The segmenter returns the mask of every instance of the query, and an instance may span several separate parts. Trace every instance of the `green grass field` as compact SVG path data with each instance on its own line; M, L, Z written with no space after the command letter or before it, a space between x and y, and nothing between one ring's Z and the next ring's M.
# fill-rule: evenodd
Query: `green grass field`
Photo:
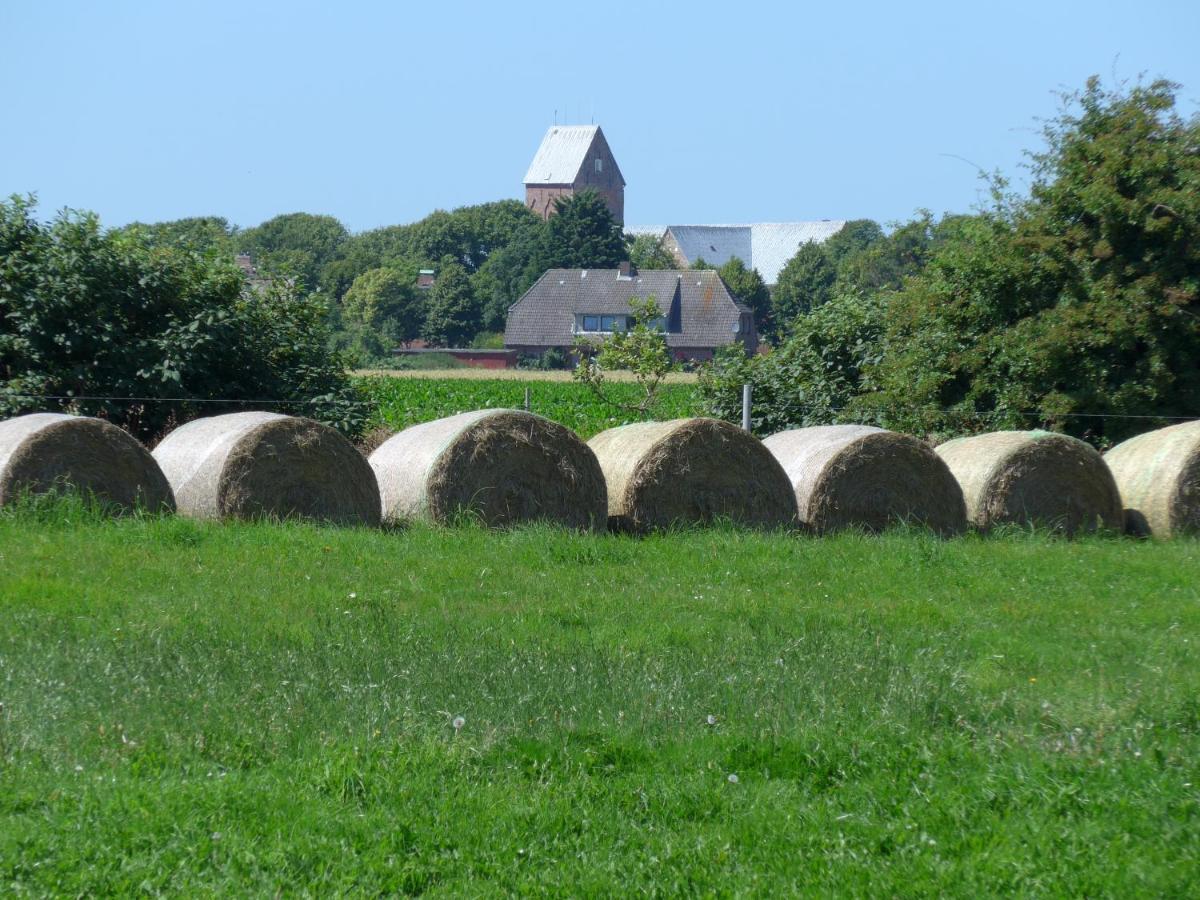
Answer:
M1197 542L1149 543L1102 537L1073 542L1022 534L944 542L916 533L817 539L716 529L650 537L580 536L538 527L497 534L470 528L376 532L287 524L205 525L174 518L103 522L70 503L0 516L0 893L61 895L186 894L241 896L425 893L435 895L955 895L1186 896L1200 883L1200 596Z
M585 386L566 380L548 380L537 378L459 378L438 373L438 377L413 378L380 376L361 377L360 381L377 413L378 423L398 430L409 426L466 411L489 408L523 408L525 389L530 390L531 411L570 427L586 440L600 431L639 419L631 414L602 402ZM694 384L676 381L662 386L655 418L668 419L703 414L696 398ZM608 386L612 396L622 402L633 403L640 394L636 384L618 382Z

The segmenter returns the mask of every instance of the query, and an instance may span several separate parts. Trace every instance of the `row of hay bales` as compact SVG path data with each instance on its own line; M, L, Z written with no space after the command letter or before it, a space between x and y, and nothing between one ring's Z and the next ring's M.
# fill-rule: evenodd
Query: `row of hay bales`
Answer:
M171 432L151 454L129 434L99 419L41 412L0 422L0 504L68 482L120 508L167 508L195 518L297 517L370 526L423 519L443 523L464 515L493 527L543 519L585 531L609 528L637 532L724 519L756 527L802 526L819 534L854 526L875 532L899 521L919 524L945 535L1006 524L1042 524L1072 533L1103 528L1164 537L1200 530L1200 421L1143 434L1113 448L1105 457L1078 439L1046 432L996 432L949 441L933 449L909 436L867 426L845 425L789 430L761 441L727 423L703 418L627 425L605 431L585 443L567 428L527 412L482 409L415 426L390 437L366 459L335 430L309 420L265 412L236 413L195 420Z

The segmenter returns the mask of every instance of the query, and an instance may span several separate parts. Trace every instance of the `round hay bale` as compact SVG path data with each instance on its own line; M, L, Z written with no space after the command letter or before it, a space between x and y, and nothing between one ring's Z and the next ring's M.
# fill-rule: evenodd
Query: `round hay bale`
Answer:
M444 524L465 513L490 527L504 527L535 520L548 521L584 531L603 527L607 516L604 479L594 454L569 428L524 411L491 409L468 412L409 427L388 439L369 457L380 486L385 521L423 519Z
M170 433L155 449L154 455L174 490L180 514L207 519L274 517L298 517L341 524L374 526L380 523L380 501L373 471L359 452L336 430L311 420L266 412L241 412L193 420Z
M794 524L797 512L795 493L782 466L757 438L726 422L705 418L695 418L625 425L599 433L588 442L598 458L607 483L609 528L638 532L677 525L704 524L723 518L748 526L772 528Z
M1113 474L1120 492L1127 532L1164 538L1182 534L1200 532L1200 421L1192 421L1141 434L1115 446L1103 457Z
M1001 524L1036 524L1060 529L1069 534L1102 528L1119 529L1122 521L1120 498L1112 475L1100 454L1085 442L1068 436L1042 431L1001 431L947 441L935 450L947 464L963 490L969 520L982 531Z
M870 426L856 425L831 425L788 430L764 439L763 444L783 466L795 490L800 522L820 533L856 526L875 532L899 522L919 523L947 536L960 533L966 529L966 510L962 491L948 467L932 449L916 438Z
M154 511L175 509L175 504L170 485L152 456L135 438L116 426L101 419L56 413L35 413L0 421L0 505L10 503L23 493L45 493L66 485L94 496L119 511L128 511L138 506Z

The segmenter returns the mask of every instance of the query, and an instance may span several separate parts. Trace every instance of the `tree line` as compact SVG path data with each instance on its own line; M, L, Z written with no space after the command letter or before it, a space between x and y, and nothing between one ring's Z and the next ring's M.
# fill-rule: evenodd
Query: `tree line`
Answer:
M329 304L335 344L368 362L388 355L394 346L421 338L435 346L463 346L503 331L508 308L546 269L560 267L614 267L629 256L620 228L595 192L584 192L559 202L557 214L547 223L516 200L507 200L435 212L417 222L352 234L335 217L302 213L280 215L252 228L240 229L221 218L195 218L148 225L134 224L122 229L155 246L180 246L221 255L249 254L264 278L289 280L304 292L319 294ZM418 290L418 272L432 268L437 275L431 291Z
M741 384L754 384L756 431L854 420L929 435L1041 425L1103 442L1200 410L1200 126L1177 109L1178 86L1164 80L1107 90L1094 78L1045 125L1044 146L1030 155L1030 190L1017 195L1000 176L990 176L991 202L970 215L920 215L888 230L869 220L852 221L825 243L800 246L771 291L742 260L730 260L718 270L736 297L750 306L773 352L749 358L731 349L702 375L701 392L713 414L739 421ZM626 240L598 195L587 191L559 202L558 214L543 222L515 199L435 213L415 223L352 234L334 217L288 214L244 230L212 217L104 230L93 214L63 213L48 224L37 221L33 200L15 197L0 205L0 415L43 407L43 396L268 398L353 431L366 416L345 374L348 361L369 362L419 336L440 347L494 339L512 303L548 268L612 268L625 258L644 269L676 266L653 236ZM76 401L70 408L110 415L144 435L191 411L187 404ZM250 291L232 259L249 252L264 278ZM432 290L417 290L417 272L427 267L438 273Z

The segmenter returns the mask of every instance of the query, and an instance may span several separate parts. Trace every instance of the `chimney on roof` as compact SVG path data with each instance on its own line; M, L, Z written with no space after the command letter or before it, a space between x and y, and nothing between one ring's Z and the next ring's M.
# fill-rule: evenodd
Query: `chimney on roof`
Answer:
M618 274L619 279L631 280L637 273L637 269L630 261L626 260L619 263Z

